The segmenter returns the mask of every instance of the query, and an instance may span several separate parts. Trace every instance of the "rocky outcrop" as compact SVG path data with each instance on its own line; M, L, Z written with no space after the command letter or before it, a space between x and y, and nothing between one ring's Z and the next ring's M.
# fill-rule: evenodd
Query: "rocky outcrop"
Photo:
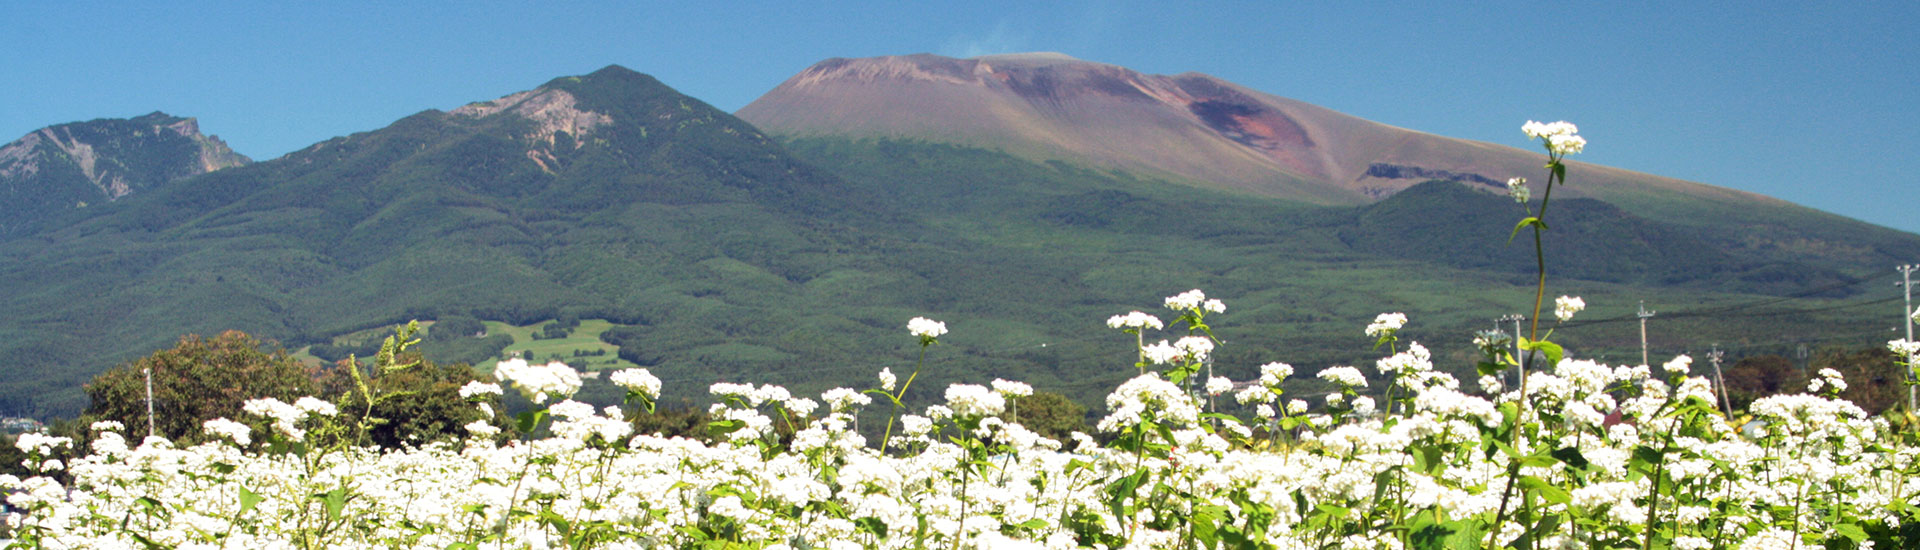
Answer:
M130 119L103 119L57 125L37 130L0 148L0 238L21 234L56 212L116 200L145 189L221 169L247 164L250 160L234 151L216 137L202 134L196 120L157 112Z

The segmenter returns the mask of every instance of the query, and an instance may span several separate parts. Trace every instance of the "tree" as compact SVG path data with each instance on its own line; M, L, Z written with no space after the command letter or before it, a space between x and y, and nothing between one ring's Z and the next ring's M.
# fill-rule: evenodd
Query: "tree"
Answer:
M1061 394L1047 391L1036 391L1030 396L1017 399L1018 422L1027 428L1043 436L1061 441L1071 446L1070 434L1076 431L1085 432L1089 431L1086 421L1086 408Z
M464 425L486 417L478 406L459 395L460 387L480 379L466 363L438 365L426 360L419 353L401 353L396 360L395 365L413 365L388 371L377 365L370 369L342 361L319 375L318 380L326 395L332 397L344 416L356 418L367 416L380 420L372 422L367 434L368 442L389 448L397 448L406 445L422 445L433 441L463 438L466 434ZM361 368L370 394L377 397L371 410L349 372L350 368ZM499 415L504 413L498 396L489 395L484 401Z
M271 397L291 402L301 396L314 395L318 388L307 370L277 345L268 350L263 343L240 331L227 331L211 339L188 334L174 347L111 369L84 386L90 402L82 417L86 422L112 420L125 424L129 438L136 441L145 434L148 421L145 372L151 370L155 434L184 444L204 440L201 425L206 419L225 418L248 422L241 405L248 399Z
M1805 390L1805 378L1788 358L1776 355L1757 355L1743 358L1729 366L1724 373L1727 395L1735 410L1744 410L1756 399L1782 393L1791 393Z

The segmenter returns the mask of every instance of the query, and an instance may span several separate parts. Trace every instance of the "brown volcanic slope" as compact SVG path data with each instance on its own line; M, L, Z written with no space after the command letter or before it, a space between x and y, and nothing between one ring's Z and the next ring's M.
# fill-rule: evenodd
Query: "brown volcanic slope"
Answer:
M1428 179L1453 179L1504 191L1505 179L1519 176L1542 180L1544 156L1534 151L1434 135L1380 124L1301 102L1256 91L1204 74L1152 75L1054 53L1032 53L957 59L927 54L823 61L797 74L735 114L772 134L791 136L900 137L996 148L1031 158L1057 158L1167 176L1265 195L1325 204L1355 204L1376 200ZM1792 206L1765 196L1617 169L1576 163L1571 169L1574 185L1562 193L1591 196L1632 208L1647 207L1655 213L1680 214L1675 193L1727 206Z

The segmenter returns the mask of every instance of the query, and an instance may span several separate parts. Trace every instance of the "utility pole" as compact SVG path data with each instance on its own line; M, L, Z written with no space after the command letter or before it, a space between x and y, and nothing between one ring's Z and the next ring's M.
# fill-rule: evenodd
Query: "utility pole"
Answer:
M1905 333L1905 339L1909 342L1913 341L1913 319L1914 311L1911 299L1911 275L1916 269L1920 269L1920 265L1908 264L1895 267L1901 272L1903 279L1899 286L1903 286L1904 293L1903 320L1906 328ZM1916 399L1915 386L1912 385L1914 373L1913 363L1915 358L1911 354L1906 358L1908 372L1902 377L1909 382L1909 411L1916 411Z
M156 435L153 399L151 367L147 367L142 369L145 377L146 408L149 431L148 437L152 437Z
M1730 418L1731 412L1730 399L1727 395L1727 391L1721 369L1721 363L1725 353L1724 351L1719 350L1716 342L1709 354L1710 360L1714 367L1715 378L1720 388L1719 393L1724 407L1724 411Z
M1644 300L1640 300L1637 314L1640 324L1640 337L1642 349L1642 365L1645 366L1649 365L1646 325L1647 319L1654 316L1656 312L1647 311L1644 306Z
M1804 376L1808 370L1808 361L1810 354L1806 343L1799 343L1795 352L1798 362L1799 372Z
M1524 383L1525 375L1525 368L1526 360L1521 347L1521 340L1520 323L1526 319L1525 316L1518 314L1511 314L1500 318L1497 321L1511 321L1514 327L1513 331L1515 348L1514 353L1516 368L1517 381Z

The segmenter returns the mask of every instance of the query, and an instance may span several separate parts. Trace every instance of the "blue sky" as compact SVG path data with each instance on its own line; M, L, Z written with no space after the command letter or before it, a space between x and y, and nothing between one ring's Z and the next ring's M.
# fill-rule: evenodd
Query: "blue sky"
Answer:
M1637 3L1067 2L545 2L255 3L0 2L0 140L10 140L45 125L103 117L130 117L157 110L200 119L202 128L256 159L269 159L330 137L369 130L425 108L447 109L533 87L551 78L619 64L651 75L729 112L821 59L929 52L955 56L1048 50L1162 75L1196 71L1387 124L1449 136L1528 147L1518 127L1528 119L1573 121L1590 141L1585 161L1754 191L1907 231L1920 233L1920 46L1920 2Z

